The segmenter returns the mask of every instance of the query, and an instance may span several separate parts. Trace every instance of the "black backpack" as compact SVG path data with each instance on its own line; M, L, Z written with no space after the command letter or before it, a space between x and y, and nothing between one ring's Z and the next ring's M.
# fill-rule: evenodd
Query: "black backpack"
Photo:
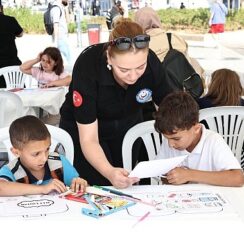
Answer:
M62 14L62 12L59 6L57 5L52 5L50 2L46 11L45 13L44 11L44 24L46 31L49 35L52 35L54 30L52 17L51 16L51 9L54 7L58 7L60 10L60 18Z
M165 82L166 90L170 92L181 90L186 91L190 93L192 97L197 98L201 96L204 90L202 78L196 72L183 53L173 48L171 42L171 33L167 33L168 40L170 48L165 57L162 63L163 70L164 74L163 74Z

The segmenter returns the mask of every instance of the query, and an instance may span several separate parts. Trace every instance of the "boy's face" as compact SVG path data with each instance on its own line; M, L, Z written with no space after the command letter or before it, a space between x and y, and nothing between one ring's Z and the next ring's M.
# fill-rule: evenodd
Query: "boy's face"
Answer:
M50 145L51 145L51 141L49 137L45 140L39 141L31 141L24 145L25 146L21 149L12 148L12 152L18 157L19 157L22 163L28 170L33 171L40 171L44 166L48 158Z
M175 130L175 133L173 134L163 134L166 139L168 139L168 142L169 146L173 148L181 151L182 150L186 150L190 152L193 150L200 140L201 136L201 124L197 123L197 124L193 126L188 130Z

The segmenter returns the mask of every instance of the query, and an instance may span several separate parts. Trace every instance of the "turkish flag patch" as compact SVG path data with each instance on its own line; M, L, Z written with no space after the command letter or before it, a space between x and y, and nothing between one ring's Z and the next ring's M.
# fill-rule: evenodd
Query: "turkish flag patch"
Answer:
M73 91L73 103L75 107L80 107L82 105L83 99L79 92L75 91Z

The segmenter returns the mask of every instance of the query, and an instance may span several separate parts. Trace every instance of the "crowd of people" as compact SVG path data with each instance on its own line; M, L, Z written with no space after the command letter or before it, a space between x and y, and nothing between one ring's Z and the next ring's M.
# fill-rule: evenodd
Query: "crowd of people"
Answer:
M117 188L126 188L136 183L140 184L140 179L136 177L129 177L129 172L123 168L122 151L122 144L126 132L135 125L145 120L143 113L145 104L151 102L155 107L152 117L155 121L155 130L163 135L163 141L156 159L167 158L182 155L187 155L181 166L169 171L165 177L167 183L177 185L191 182L225 186L243 186L244 178L240 164L222 137L218 134L205 128L203 124L199 123L199 109L215 106L243 106L243 90L237 73L228 69L219 69L214 72L207 93L196 100L185 91L170 92L165 88L164 72L162 63L169 48L165 41L166 36L156 12L151 7L145 7L137 11L134 21L128 18L119 17L112 24L108 42L90 46L81 52L73 67L72 78L64 69L62 57L67 51L64 44L65 38L58 36L65 33L57 20L58 31L54 31L54 40L58 42L56 47L48 47L34 58L21 64L20 68L22 72L34 76L43 87L69 85L69 90L60 111L61 118L59 126L71 135L74 145L74 162L69 163L63 155L58 155L55 159L62 173L61 178L57 172L51 172L49 159L50 135L45 125L38 118L31 116L25 116L12 122L9 128L13 154L18 158L0 168L0 196L11 195L38 194L46 194L53 190L60 193L65 191L65 185L69 186L75 191L85 191L86 184L95 185L112 185ZM203 70L197 61L189 57L186 42L176 34L172 35L172 45L184 54L197 72L202 76ZM133 164L137 163L141 150L141 142L137 141L133 151ZM14 20L16 28L13 39L22 34L23 30ZM57 7L53 16L62 16ZM15 47L15 59L18 53ZM62 1L56 0L60 6ZM34 67L38 62L40 67Z

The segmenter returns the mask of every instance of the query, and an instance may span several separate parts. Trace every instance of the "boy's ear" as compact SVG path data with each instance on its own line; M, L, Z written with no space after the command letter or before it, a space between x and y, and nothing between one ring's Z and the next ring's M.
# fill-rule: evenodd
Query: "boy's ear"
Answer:
M202 124L200 123L198 123L194 125L195 129L196 134L197 133L201 132Z
M20 156L19 150L13 147L10 148L10 149L13 154L17 157Z

